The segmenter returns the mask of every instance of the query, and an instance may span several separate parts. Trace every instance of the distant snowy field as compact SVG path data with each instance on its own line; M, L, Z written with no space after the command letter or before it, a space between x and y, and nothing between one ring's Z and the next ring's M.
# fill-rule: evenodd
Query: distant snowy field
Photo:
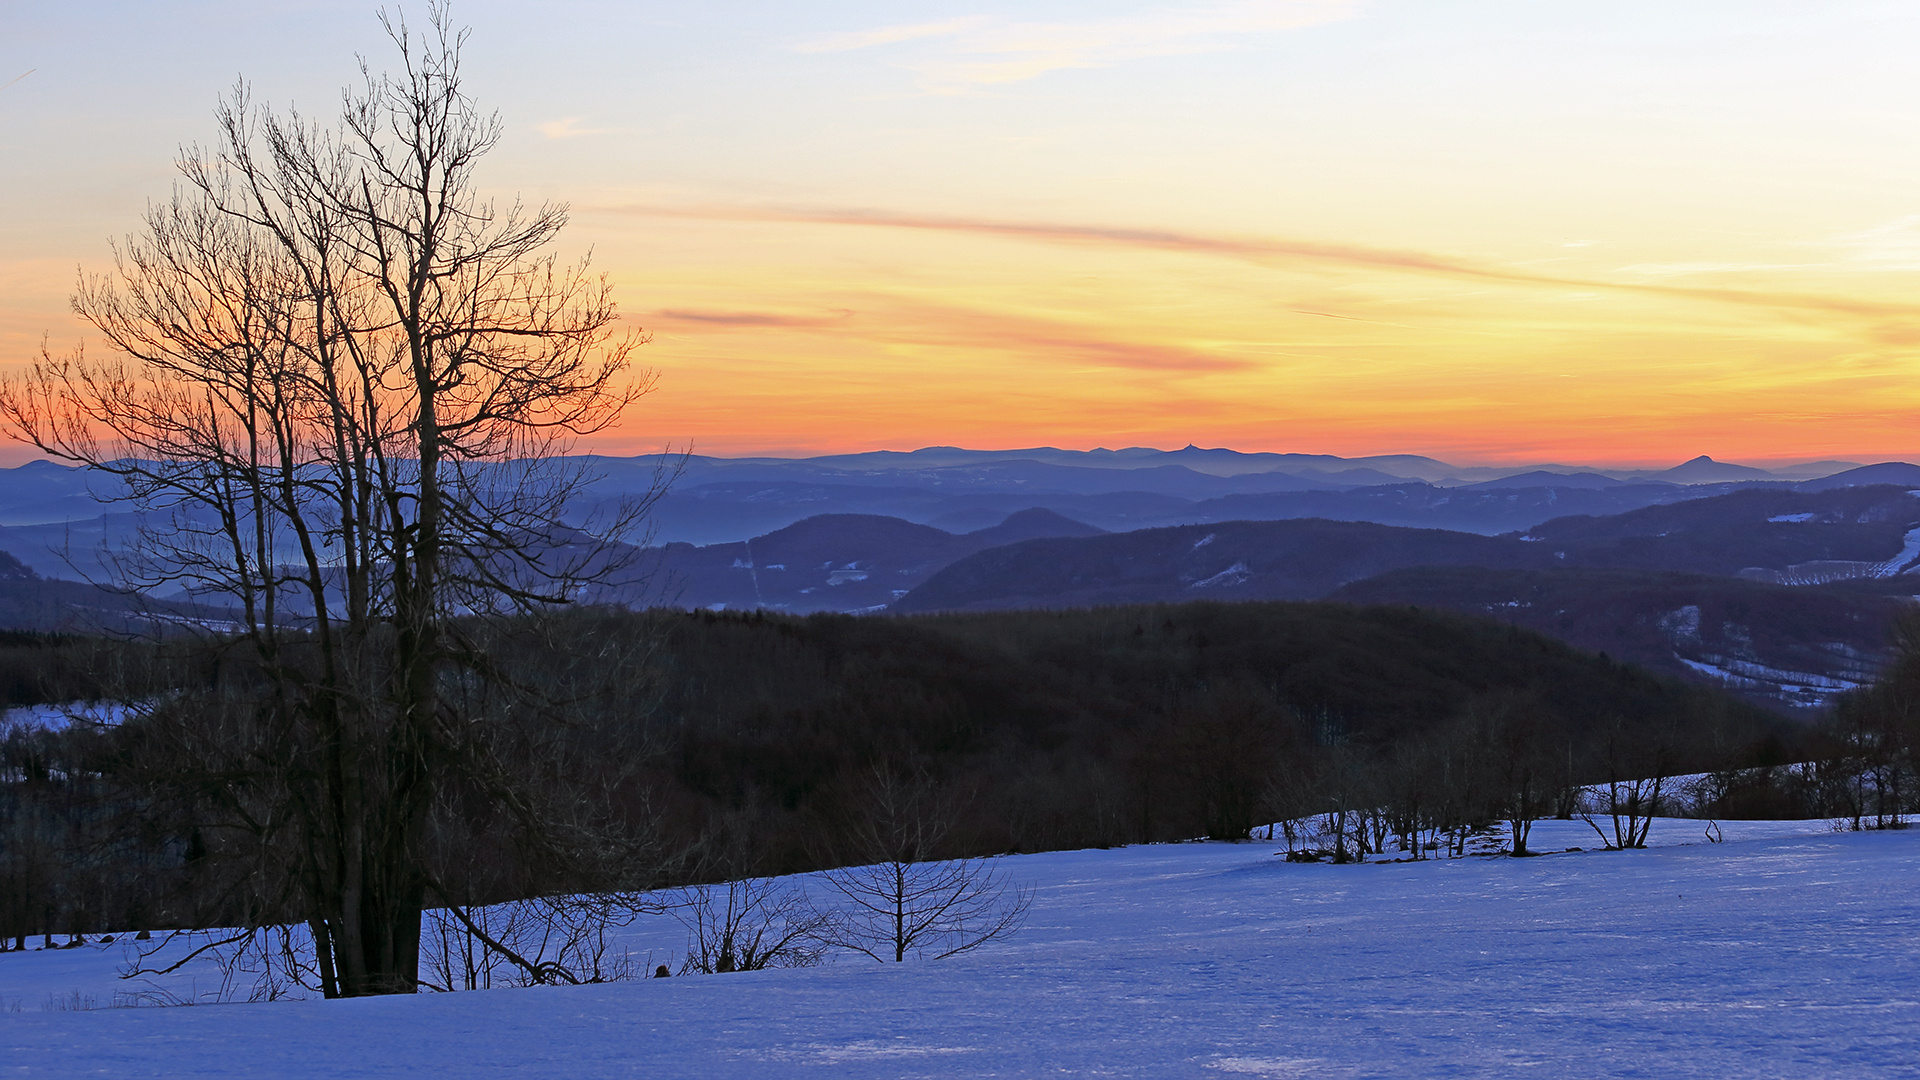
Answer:
M1160 845L1006 858L997 864L1037 891L1026 929L1008 941L946 961L885 965L844 959L819 968L611 984L328 1002L48 1011L49 1003L114 999L118 946L0 956L0 1076L465 1077L1237 1077L1913 1077L1920 1068L1920 831L1834 834L1822 822L1726 823L1726 844L1705 844L1700 821L1658 821L1651 850L1352 866L1285 864L1272 843ZM631 928L633 947L678 959L685 933L667 920ZM1532 844L1541 851L1598 844L1582 822L1537 825Z

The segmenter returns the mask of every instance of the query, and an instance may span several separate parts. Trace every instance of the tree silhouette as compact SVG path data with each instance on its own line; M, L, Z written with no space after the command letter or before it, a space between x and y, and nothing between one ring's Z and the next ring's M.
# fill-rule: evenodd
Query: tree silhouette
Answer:
M644 498L589 521L573 511L588 474L562 454L573 438L606 428L650 385L628 363L640 336L619 334L608 283L549 251L568 216L563 206L498 206L477 195L476 167L502 136L499 117L479 111L461 82L462 31L435 4L425 33L381 15L398 55L396 73L377 76L366 62L333 127L253 106L244 83L219 107L216 143L184 151L178 188L117 251L115 273L81 281L73 306L114 351L106 363L51 354L0 389L0 422L45 453L120 477L147 526L141 544L115 564L118 585L146 590L173 588L231 606L237 630L210 685L174 703L150 742L170 751L206 822L243 838L256 863L256 918L301 917L311 926L321 987L330 997L415 990L423 902L444 888L426 851L431 812L450 784L482 789L536 832L540 815L488 718L512 711L474 703L500 693L480 626L489 618L568 603L621 569L614 541L641 520Z

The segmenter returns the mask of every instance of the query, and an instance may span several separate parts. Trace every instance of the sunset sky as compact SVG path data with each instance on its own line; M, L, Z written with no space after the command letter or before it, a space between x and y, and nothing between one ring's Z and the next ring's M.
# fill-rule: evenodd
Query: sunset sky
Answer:
M654 334L642 354L661 384L601 450L802 454L925 446L1210 446L1327 453L1425 453L1459 463L1671 464L1700 453L1741 462L1920 459L1920 7L1904 2L1717 0L1249 0L1215 3L461 2L454 18L471 25L467 85L509 128L482 178L501 196L571 203L566 245L613 276L626 317ZM65 307L77 271L110 267L109 243L169 190L176 147L212 136L214 102L242 74L260 99L327 114L363 52L379 68L391 55L367 2L50 3L0 0L0 365L26 362L45 333L62 350L85 336Z

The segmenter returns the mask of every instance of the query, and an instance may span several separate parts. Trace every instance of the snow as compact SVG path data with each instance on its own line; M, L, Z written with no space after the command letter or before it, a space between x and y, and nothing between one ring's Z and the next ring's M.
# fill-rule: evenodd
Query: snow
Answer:
M1663 616L1660 620L1660 625L1670 636L1683 640L1698 641L1700 637L1699 631L1701 623L1702 611L1698 605L1685 605Z
M13 706L0 713L0 732L15 728L38 728L46 730L61 730L76 722L103 725L118 725L140 710L151 709L154 703L150 701L135 703L104 701L72 701L67 703Z
M1200 589L1238 585L1247 580L1251 575L1250 569L1244 561L1236 561L1233 565L1207 578L1193 582L1188 587L1194 589Z
M1879 566L1870 576L1881 578L1889 578L1897 576L1920 558L1920 527L1905 532L1903 548L1899 554Z
M1794 586L1816 585L1835 581L1862 578L1888 579L1906 573L1920 563L1920 527L1905 532L1902 550L1892 558L1882 562L1823 560L1790 565L1783 570L1769 570L1762 568L1748 568L1740 572L1740 577Z
M1767 519L1769 523L1805 523L1810 521L1815 517L1815 513L1807 512L1802 513L1786 514L1772 516Z
M1009 941L948 961L884 965L844 960L818 968L610 984L327 1002L43 1012L46 999L112 995L115 947L0 955L0 1034L9 1075L382 1077L416 1073L468 1077L948 1077L1074 1075L1133 1077L1369 1077L1523 1075L1543 1077L1909 1077L1920 1051L1919 831L1839 834L1822 822L1722 823L1730 842L1704 844L1698 820L1657 821L1651 850L1367 865L1285 864L1271 844L1174 844L1010 857L996 865L1036 889L1027 927ZM1598 845L1585 823L1542 821L1532 835L1538 850ZM635 947L680 951L685 935L665 919L630 929Z
M1728 686L1761 690L1808 707L1829 705L1841 695L1866 684L1832 676L1770 667L1756 662L1712 656L1706 659L1715 663L1694 660L1675 654L1675 660L1701 675L1717 680Z

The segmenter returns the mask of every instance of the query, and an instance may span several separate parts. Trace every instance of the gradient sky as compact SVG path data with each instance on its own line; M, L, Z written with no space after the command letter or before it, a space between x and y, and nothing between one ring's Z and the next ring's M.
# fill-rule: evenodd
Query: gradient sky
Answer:
M598 450L639 453L670 444L716 454L837 452L924 446L1209 446L1348 454L1418 451L1460 463L1668 464L1701 453L1747 462L1920 457L1920 8L1906 2L1708 0L1247 0L1218 3L515 3L461 0L470 90L505 116L509 134L482 176L499 194L572 203L567 244L614 277L626 317L654 333L643 353L661 385ZM214 101L243 74L261 99L329 113L359 54L387 61L371 3L0 3L0 249L0 366L26 362L46 333L58 350L84 337L65 305L78 268L106 269L110 242L169 190L176 147L211 136Z

